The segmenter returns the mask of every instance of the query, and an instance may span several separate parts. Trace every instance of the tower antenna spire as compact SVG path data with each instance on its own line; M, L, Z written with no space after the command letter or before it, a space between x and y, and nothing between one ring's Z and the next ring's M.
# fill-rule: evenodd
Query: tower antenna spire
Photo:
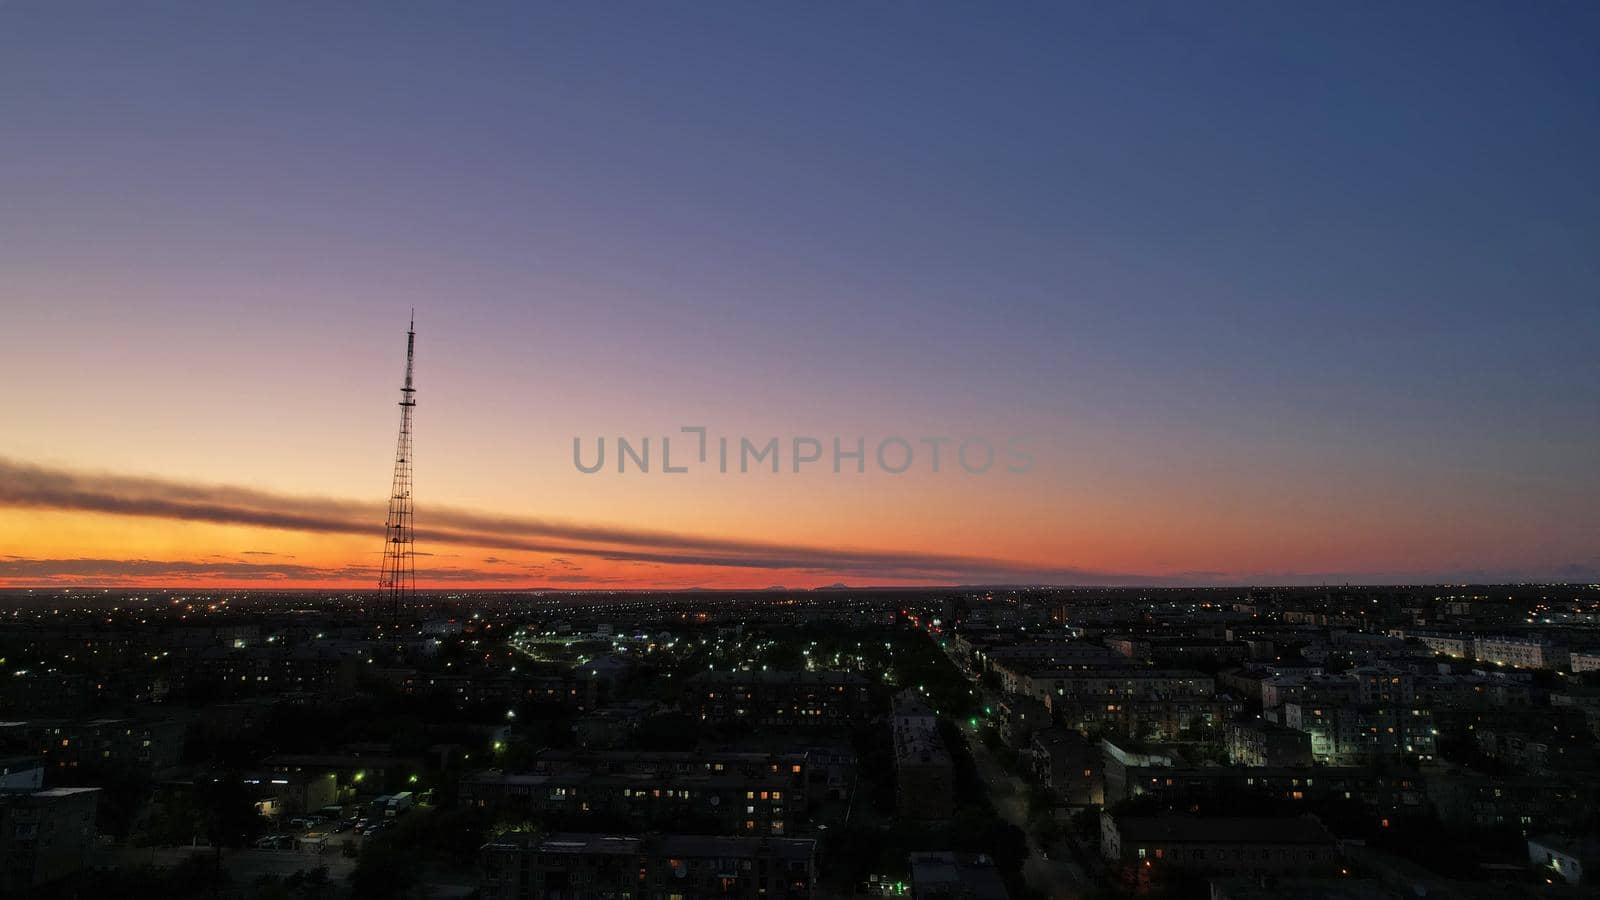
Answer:
M412 444L413 412L416 405L413 379L415 335L413 307L407 334L406 366L399 404L401 413L391 491L389 498L383 563L379 583L380 602L387 607L391 625L397 636L401 607L413 604L415 596L415 560L413 531L412 479L413 475Z

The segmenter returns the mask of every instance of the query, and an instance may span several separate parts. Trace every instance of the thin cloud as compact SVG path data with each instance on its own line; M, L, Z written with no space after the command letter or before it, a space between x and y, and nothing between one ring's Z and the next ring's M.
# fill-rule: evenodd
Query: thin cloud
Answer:
M1572 560L1541 567L1490 569L1456 565L1429 571L1386 572L1180 571L1157 576L1101 572L1067 566L1041 567L979 557L795 545L573 523L430 507L427 517L436 527L417 532L418 542L483 550L520 551L546 555L552 581L609 583L608 577L584 573L575 559L607 561L637 567L698 566L747 571L772 570L864 583L904 581L938 584L1019 584L1166 586L1267 584L1569 581L1600 582L1600 559ZM197 485L171 480L73 472L0 459L0 506L66 510L250 526L302 532L370 536L382 530L382 506L229 486ZM216 557L219 562L128 560L40 560L0 555L0 579L86 579L224 577L246 580L343 580L376 578L375 569L361 567L327 568ZM544 566L514 571L446 568L421 570L418 575L432 581L525 581ZM241 551L241 555L262 557L269 551ZM459 558L460 554L439 553L440 558Z
M966 556L805 546L487 514L461 509L429 508L430 529L417 531L418 542L550 554L571 565L569 556L617 562L781 570L869 578L961 582L1148 583L1148 579L1064 567L1047 569L998 560ZM379 505L282 494L241 487L191 484L172 480L67 471L0 459L0 505L68 510L261 527L302 532L370 535L382 527L383 515Z
M219 578L253 581L327 581L376 580L377 568L362 566L322 567L263 563L135 559L6 557L0 560L0 579L23 581L31 579L55 581L70 580L105 582L159 578ZM526 581L525 575L449 567L427 571L429 579L449 581Z

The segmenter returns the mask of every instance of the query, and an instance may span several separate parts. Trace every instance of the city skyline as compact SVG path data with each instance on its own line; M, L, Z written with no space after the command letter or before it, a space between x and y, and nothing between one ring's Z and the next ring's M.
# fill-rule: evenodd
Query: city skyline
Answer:
M0 897L58 900L1553 900L1594 896L1600 857L1600 3L876 2L868 3L166 0L0 0L0 788Z
M1593 9L1523 10L1422 4L1373 16L1344 10L1256 9L1232 20L1206 10L817 10L794 18L737 6L618 11L511 6L188 9L181 17L16 4L0 10L0 103L17 138L0 148L0 381L0 586L375 587L406 312L418 308L417 517L418 587L646 588L974 584L1162 585L1600 581L1600 380L1595 157L1600 153ZM1029 472L959 472L584 474L572 465L573 440L672 435L694 426L749 437L1026 436L1035 455Z

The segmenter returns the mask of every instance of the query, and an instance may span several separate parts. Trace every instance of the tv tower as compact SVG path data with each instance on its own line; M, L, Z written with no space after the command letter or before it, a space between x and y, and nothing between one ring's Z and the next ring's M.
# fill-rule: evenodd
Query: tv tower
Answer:
M413 310L407 334L407 353L404 382L399 403L401 414L391 492L388 507L383 564L379 582L380 602L387 603L392 627L397 628L401 606L413 602L415 592L415 560L413 536L412 467L412 445L413 411L416 404L413 383L413 366L415 335Z

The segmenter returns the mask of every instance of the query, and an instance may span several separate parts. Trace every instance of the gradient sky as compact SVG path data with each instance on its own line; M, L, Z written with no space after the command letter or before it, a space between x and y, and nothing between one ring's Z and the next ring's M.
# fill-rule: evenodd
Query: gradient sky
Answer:
M458 532L419 542L427 586L740 586L1001 581L1152 583L1600 579L1600 8L1593 4L878 4L0 3L0 579L0 584L372 585L391 464L406 315L418 310L417 526ZM1028 435L1037 461L1029 473L790 474L582 475L571 465L572 438L661 435L695 423L732 436Z

